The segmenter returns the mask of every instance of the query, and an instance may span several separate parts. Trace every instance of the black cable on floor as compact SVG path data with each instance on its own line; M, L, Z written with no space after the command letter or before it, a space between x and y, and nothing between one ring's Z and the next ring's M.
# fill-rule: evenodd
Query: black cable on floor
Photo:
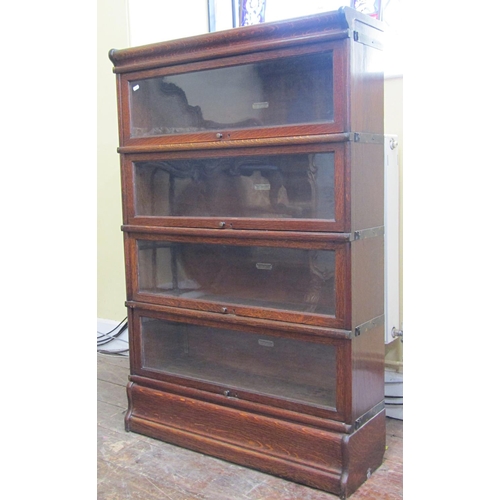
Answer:
M110 333L114 331L119 325L123 323L124 319L118 326L111 330L110 331L109 333L103 334L97 337L97 344L99 345L103 345L108 343L114 340L121 340L117 338L128 328L128 322L124 323L118 331L117 333L111 335Z
M127 318L124 318L118 325L107 333L103 333L98 331L97 344L97 351L102 354L121 355L127 355L129 349L113 350L114 351L102 349L98 348L115 340L127 343L128 345L128 341L119 338L120 335L127 330L128 326ZM118 329L116 333L112 334L112 332L116 331Z
M121 324L122 326L122 323L126 322L127 318L126 316L122 321L119 322L117 326L110 330L109 332L105 333L97 331L98 334L100 334L98 337L98 338L109 335L111 333L120 327Z
M99 349L96 351L101 354L109 355L126 356L127 356L129 351L128 349L124 350L116 351L110 351Z

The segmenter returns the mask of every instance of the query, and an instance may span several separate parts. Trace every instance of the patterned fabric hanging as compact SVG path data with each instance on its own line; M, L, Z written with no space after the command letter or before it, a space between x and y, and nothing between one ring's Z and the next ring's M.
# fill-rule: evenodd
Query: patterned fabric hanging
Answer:
M265 14L266 0L242 0L241 4L240 17L240 26L245 26L257 24L261 23L265 21Z

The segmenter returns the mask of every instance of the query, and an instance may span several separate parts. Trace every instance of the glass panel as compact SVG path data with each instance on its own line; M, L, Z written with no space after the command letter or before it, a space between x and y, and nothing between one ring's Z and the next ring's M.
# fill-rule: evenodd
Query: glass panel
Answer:
M142 317L142 354L144 367L175 375L193 378L233 388L232 397L237 397L239 389L324 406L335 407L336 393L336 347L330 344L321 344L278 337L264 334L260 335L231 330L170 322Z
M141 162L134 163L135 206L137 216L245 217L254 218L302 218L335 219L334 153L258 156Z
M177 134L231 128L263 127L306 123L333 122L333 54L329 52L278 59L243 65L130 81L131 137Z
M169 296L220 302L227 304L272 308L331 315L335 315L335 251L264 247L250 247L202 244L138 241L139 255L139 291L162 294Z

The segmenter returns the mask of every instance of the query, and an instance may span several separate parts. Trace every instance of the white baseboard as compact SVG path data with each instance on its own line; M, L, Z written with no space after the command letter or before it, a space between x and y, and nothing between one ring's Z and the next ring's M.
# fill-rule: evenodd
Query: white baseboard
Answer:
M128 347L128 327L118 338L109 342L104 345L98 346L98 349L104 349L108 351L116 351L121 350ZM97 337L102 339L101 335L104 334L110 333L111 335L116 333L119 329L113 331L120 323L119 321L97 318Z

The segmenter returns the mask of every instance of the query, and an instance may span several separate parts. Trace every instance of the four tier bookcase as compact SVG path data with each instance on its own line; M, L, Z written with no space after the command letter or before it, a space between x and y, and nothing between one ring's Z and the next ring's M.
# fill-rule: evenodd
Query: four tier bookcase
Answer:
M130 347L129 407L125 420L126 429L347 497L382 463L385 446L384 379L384 208L382 24L347 7L336 11L287 21L250 26L135 48L109 51L117 78L125 256Z

